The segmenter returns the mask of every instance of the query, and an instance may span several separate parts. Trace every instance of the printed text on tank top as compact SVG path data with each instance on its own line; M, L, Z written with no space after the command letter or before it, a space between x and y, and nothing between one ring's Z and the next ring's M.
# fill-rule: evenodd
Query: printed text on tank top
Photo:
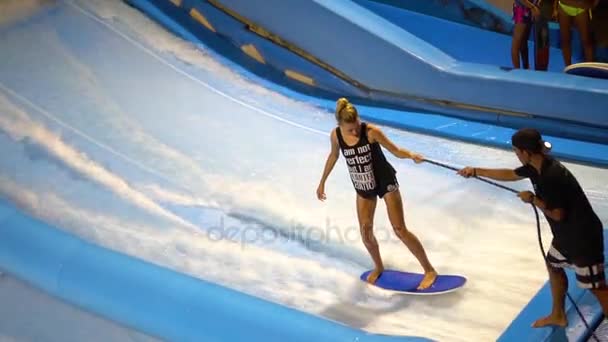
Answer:
M361 125L360 127L361 131L355 144L348 144L343 134L342 137L345 145L342 152L346 160L347 166L354 186L356 190L365 191L373 191L376 187L376 181L373 166L371 145L367 136L367 132L362 131L367 128L366 125Z

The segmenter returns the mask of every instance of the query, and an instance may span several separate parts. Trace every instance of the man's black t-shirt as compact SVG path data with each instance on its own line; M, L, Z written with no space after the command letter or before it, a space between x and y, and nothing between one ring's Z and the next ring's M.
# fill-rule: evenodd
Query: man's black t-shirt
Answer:
M543 160L540 175L532 165L526 165L516 169L515 173L521 177L530 178L535 190L536 196L546 203L547 209L564 209L564 218L559 222L545 216L550 225L554 237L552 245L574 264L581 266L603 262L604 258L603 229L602 223L592 208L584 192L575 177L561 163L550 156L546 156Z

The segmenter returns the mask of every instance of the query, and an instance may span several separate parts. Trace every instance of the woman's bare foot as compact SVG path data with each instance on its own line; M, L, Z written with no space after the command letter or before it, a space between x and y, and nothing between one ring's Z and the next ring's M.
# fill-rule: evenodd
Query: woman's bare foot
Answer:
M384 270L383 268L377 268L370 272L370 273L367 278L367 282L374 285L377 279L381 274Z
M564 312L560 314L552 314L543 318L539 319L532 324L532 327L537 328L548 326L553 326L566 327L568 324L568 322Z
M437 277L437 272L433 270L433 271L426 272L418 287L417 286L417 290L423 290L429 288L435 281Z

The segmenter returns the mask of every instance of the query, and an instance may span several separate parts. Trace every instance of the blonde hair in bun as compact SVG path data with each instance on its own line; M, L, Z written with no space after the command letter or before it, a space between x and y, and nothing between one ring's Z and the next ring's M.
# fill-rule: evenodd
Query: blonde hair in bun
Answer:
M342 97L342 98L338 99L336 103L336 119L338 123L353 123L357 121L358 117L358 113L356 109L346 98Z

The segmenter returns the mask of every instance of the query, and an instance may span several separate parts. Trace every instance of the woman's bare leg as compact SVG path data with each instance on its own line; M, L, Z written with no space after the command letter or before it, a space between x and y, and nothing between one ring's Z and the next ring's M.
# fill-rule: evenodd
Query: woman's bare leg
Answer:
M593 62L594 52L593 43L590 30L590 22L589 13L590 12L586 11L573 18L574 23L577 28L579 32L583 48L584 54L585 62Z
M402 198L399 190L387 193L384 198L387 208L389 219L396 234L416 258L424 269L425 275L418 288L423 289L430 287L436 279L437 274L434 268L431 264L422 245L416 235L409 231L405 225Z
M571 65L571 26L572 18L568 14L564 12L562 8L558 4L558 12L560 32L560 36L561 48L565 66Z
M512 40L511 53L512 63L514 68L519 69L520 67L520 53L522 53L523 44L526 44L526 54L527 52L527 40L525 43L524 41L526 33L526 28L528 25L521 23L517 23L519 24L515 24L513 34Z
M357 195L356 204L361 236L362 240L372 259L375 265L375 269L370 274L367 279L367 281L373 284L384 270L384 269L377 241L373 232L373 221L377 200L375 197L372 199L368 199Z

